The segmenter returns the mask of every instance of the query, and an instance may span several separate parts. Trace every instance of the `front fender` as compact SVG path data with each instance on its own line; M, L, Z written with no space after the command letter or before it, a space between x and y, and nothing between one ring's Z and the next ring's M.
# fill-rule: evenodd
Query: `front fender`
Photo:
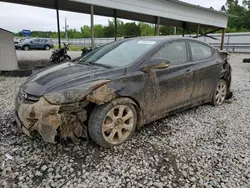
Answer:
M99 87L91 92L92 93L88 94L86 98L88 101L99 105L104 104L110 101L115 98L116 98L117 95L116 94L115 90L111 87L110 83L106 83L108 84L105 84L100 87Z

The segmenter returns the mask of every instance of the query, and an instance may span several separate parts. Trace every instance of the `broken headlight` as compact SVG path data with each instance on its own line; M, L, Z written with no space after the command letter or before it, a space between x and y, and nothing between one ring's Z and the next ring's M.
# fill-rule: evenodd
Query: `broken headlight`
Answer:
M68 90L56 92L45 94L44 97L49 103L54 104L59 104L57 105L64 104L68 104L80 102L82 100L83 100L88 93L88 90L70 89L72 90Z
M49 103L54 104L59 104L57 105L64 104L68 104L80 102L84 100L86 96L92 92L94 90L111 81L109 80L98 80L96 81L95 81L78 86L74 88L71 88L63 90L56 92L49 93L44 95L44 97Z

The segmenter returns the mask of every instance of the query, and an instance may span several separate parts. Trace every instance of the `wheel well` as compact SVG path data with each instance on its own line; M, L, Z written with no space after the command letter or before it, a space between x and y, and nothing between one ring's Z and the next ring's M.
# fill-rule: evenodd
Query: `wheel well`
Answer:
M227 85L227 92L226 99L228 99L232 98L233 94L230 90L231 84L231 76L229 75L230 76L225 75L223 76L219 79L224 79L222 80L226 81Z
M30 48L31 47L27 44L22 47L22 48L26 47L26 46Z
M230 88L231 81L231 77L226 75L223 76L219 79L222 79L226 81L228 89L229 88Z
M125 97L128 98L134 102L136 104L133 104L136 109L137 115L137 127L140 128L144 123L143 113L140 105L138 101L131 97Z
M131 97L121 96L122 97L117 97L110 101L109 102L115 101L116 100L120 100L124 99L124 101L126 101L134 106L136 110L137 114L137 126L138 128L142 126L144 123L143 119L143 114L139 103L138 102L138 101ZM86 109L87 113L87 118L88 116L87 122L89 119L89 117L91 113L96 106L97 106L99 105L92 102L91 102L87 105Z

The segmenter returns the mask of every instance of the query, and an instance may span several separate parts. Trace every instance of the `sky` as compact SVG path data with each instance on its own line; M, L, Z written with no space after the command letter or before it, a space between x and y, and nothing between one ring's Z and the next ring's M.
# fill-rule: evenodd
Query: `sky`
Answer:
M34 7L15 4L7 3L0 2L0 28L2 28L14 32L22 31L24 29L46 31L57 31L56 16L56 11L54 10ZM63 29L65 17L67 18L67 21L70 28L75 28L80 31L80 27L84 25L90 25L90 15L63 11L60 11L60 28ZM212 6L216 10L220 10L221 6L225 4L226 0L182 0L192 4L203 6L208 8ZM112 19L111 18L99 16L94 16L94 24L99 24L108 25L108 19ZM128 20L124 20L122 21L129 22Z

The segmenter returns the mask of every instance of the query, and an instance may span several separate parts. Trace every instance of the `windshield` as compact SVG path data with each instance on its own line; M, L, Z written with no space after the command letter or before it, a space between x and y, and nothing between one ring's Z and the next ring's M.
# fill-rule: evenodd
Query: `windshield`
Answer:
M123 67L129 65L142 55L154 47L158 42L156 41L149 41L137 39L138 40L125 40L112 43L109 44L102 47L101 48L94 51L79 59L80 64L81 63L90 63L109 66L112 67Z

